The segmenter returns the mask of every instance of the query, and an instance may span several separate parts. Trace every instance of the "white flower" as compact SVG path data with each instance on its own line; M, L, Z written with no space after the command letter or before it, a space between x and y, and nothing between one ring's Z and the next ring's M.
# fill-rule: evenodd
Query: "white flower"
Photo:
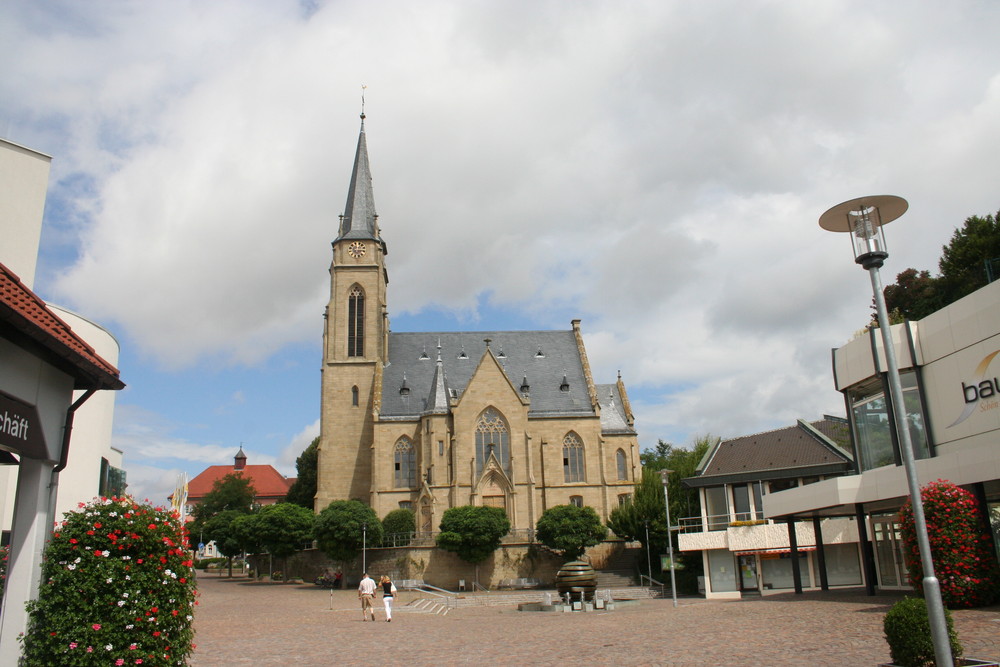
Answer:
M123 600L119 600L117 603L118 606L121 607L125 605L125 601Z
M113 647L111 644L107 644L106 646L105 644L105 650L110 651L114 648Z
M101 553L104 557L108 557L110 555L110 551L109 550L105 550Z
M106 583L111 584L113 580L111 579L113 578L108 578L107 580L106 578Z
M128 592L124 592L123 594L123 598L128 598L130 594Z
M76 569L76 565L75 564L71 564L66 567L70 570L74 570Z

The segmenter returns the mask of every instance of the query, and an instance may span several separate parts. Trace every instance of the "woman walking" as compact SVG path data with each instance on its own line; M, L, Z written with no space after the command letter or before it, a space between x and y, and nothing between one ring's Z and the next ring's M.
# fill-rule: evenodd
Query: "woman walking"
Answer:
M391 622L391 608L394 597L397 591L396 587L388 576L383 575L380 580L380 587L382 588L383 600L386 616L386 622Z

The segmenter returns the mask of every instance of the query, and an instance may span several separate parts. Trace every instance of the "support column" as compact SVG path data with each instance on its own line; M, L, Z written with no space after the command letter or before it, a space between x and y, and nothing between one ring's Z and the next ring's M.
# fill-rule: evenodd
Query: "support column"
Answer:
M803 593L801 578L801 573L795 528L795 519L791 516L787 521L790 550L790 554L792 562L792 567L794 587L794 591L797 595Z
M825 547L823 541L821 522L821 518L815 515L812 520L815 539L817 559L817 567L820 577L820 586L821 590L825 591L829 590L827 571L825 557Z
M11 536L9 564L0 619L0 655L11 657L21 655L21 647L17 639L19 634L27 631L28 616L24 606L27 602L37 597L41 579L41 560L46 541L50 536L53 519L50 501L50 484L53 480L54 463L32 459L22 456L20 461Z
M872 596L876 594L876 576L873 548L868 538L867 531L866 515L863 504L855 504L855 515L858 533L862 554L862 570L864 575L866 591L867 595Z

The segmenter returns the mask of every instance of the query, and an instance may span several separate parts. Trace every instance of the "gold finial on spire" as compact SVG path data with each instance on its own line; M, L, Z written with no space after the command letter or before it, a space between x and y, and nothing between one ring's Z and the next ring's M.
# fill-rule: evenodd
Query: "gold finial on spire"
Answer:
M360 117L362 121L366 118L364 110L365 104L365 91L367 87L366 85L362 84L361 89L362 87L361 106L361 113Z

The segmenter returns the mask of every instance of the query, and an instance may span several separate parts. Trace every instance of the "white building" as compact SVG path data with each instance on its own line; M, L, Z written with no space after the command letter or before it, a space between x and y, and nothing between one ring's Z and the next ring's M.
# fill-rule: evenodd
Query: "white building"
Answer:
M991 524L994 546L1000 545L1000 323L1000 281L994 282L921 320L891 327L902 379L907 420L916 453L916 469L921 487L940 478L964 487L977 497L986 521ZM817 517L856 517L870 575L865 578L872 593L876 584L883 589L908 588L897 514L909 493L895 433L893 411L888 395L882 336L874 332L833 351L835 383L846 399L858 474L828 479L806 487L789 489L767 497L763 507L766 517L799 522Z
M33 291L51 157L0 138L0 261L29 289ZM110 445L116 392L97 392L76 413L73 426L73 437L66 469L62 472L55 510L56 517L97 496L124 489L123 453ZM114 367L118 366L119 344L107 330L82 316L52 304L47 307L90 346L95 353ZM17 465L1 465L0 470L0 544L8 543L13 517L13 508L18 469ZM83 394L76 391L74 401Z

